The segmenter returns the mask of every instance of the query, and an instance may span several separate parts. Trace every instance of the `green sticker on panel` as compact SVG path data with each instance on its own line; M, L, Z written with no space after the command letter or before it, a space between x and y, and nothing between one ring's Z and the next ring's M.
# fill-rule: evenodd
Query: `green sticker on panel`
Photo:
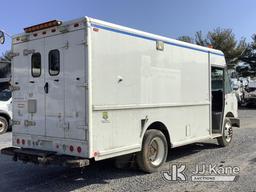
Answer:
M102 112L102 118L105 120L109 119L108 118L108 112Z

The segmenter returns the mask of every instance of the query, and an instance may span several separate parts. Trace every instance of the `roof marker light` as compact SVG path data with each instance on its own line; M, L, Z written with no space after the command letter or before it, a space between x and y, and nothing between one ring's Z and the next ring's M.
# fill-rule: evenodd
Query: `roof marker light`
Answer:
M97 28L93 28L94 33L95 32L98 32L100 30Z
M44 29L52 27L61 25L62 23L61 21L53 20L48 22L47 22L32 26L24 28L24 31L27 33L33 32Z

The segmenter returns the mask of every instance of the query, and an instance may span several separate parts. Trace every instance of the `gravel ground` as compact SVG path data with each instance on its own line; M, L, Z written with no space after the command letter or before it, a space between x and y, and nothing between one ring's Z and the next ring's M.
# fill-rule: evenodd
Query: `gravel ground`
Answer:
M134 168L124 169L117 169L113 167L111 160L103 161L97 163L86 168L82 173L80 169L70 169L59 167L42 167L30 164L17 163L12 161L9 156L0 155L0 191L93 191L159 191L163 192L172 191L195 192L204 191L235 191L256 192L256 124L256 110L241 109L239 112L241 120L241 128L234 130L234 139L231 145L225 148L218 147L215 140L206 141L170 150L166 164L162 167L162 171L168 171L170 163L181 162L186 163L188 174L195 169L195 165L203 163L217 165L218 167L233 166L237 166L240 168L239 179L235 182L175 182L165 181L162 176L161 171L152 174L145 174L138 171ZM11 145L11 132L0 136L0 149Z

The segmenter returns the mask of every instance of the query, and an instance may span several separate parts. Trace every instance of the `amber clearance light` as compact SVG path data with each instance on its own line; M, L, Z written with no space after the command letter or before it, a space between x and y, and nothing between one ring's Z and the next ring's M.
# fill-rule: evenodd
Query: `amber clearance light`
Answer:
M25 28L24 29L25 32L28 33L33 32L44 29L52 27L61 25L62 23L61 21L53 20L48 22L47 22L32 26Z

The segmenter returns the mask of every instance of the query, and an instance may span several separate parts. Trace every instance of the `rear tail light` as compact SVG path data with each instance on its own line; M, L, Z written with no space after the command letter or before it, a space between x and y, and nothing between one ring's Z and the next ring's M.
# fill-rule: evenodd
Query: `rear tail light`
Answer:
M22 139L22 145L25 145L25 141L26 140Z
M95 151L93 154L94 158L95 157L99 155L99 152Z
M74 150L74 148L71 144L70 148L69 148L72 153Z
M80 153L81 153L82 150L80 146L77 147L77 152Z
M17 138L16 143L19 144L20 144L20 140L21 139Z

